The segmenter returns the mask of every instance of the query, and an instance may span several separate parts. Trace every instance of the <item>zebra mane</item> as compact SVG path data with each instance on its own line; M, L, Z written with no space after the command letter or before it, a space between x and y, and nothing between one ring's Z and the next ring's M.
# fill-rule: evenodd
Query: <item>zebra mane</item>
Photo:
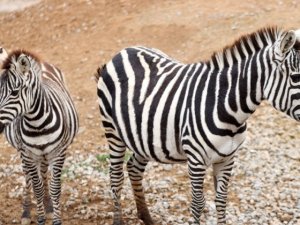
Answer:
M29 56L36 61L36 62L41 63L41 59L35 54L27 50L21 49L17 49L8 54L8 55L4 61L2 65L2 69L6 69L5 70L10 68L10 65L13 61L13 59L17 59L20 55L24 54L28 56Z
M106 65L105 63L104 65L103 65L96 70L98 71L94 74L94 78L96 82L96 84L101 76L103 70L105 69Z
M226 55L230 52L233 56L234 54L234 50L238 50L242 58L246 56L243 53L243 49L245 49L249 55L253 53L251 49L247 43L251 42L255 50L255 51L259 51L261 48L266 46L271 45L277 40L279 36L286 32L282 29L277 27L266 27L249 34L243 35L239 38L231 45L226 46L222 50L218 52L214 52L210 59L205 63L212 63L215 67L219 68L220 66L218 62L221 60L225 67L229 66L228 65L227 57ZM233 61L235 62L236 61L235 57L233 57ZM263 43L261 47L261 44L258 43Z

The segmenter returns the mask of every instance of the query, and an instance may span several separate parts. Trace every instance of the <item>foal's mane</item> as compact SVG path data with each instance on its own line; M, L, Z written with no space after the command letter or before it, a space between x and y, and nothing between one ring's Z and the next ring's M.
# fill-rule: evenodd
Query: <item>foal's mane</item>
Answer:
M35 54L27 50L21 49L17 49L8 54L7 58L4 61L2 65L2 69L9 69L13 59L17 59L19 56L23 54L29 56L36 61L36 62L41 63L41 59Z
M228 63L226 58L226 54L229 52L234 53L232 52L236 49L241 53L244 45L244 47L249 55L253 52L247 42L251 42L255 50L255 51L259 51L262 47L264 47L268 45L272 45L278 38L281 35L286 32L282 29L275 26L273 27L266 27L258 30L252 33L243 35L236 40L232 45L225 46L221 51L215 52L213 53L211 57L206 63L212 63L215 67L219 67L218 63L218 59L222 58L224 62L224 66L228 66ZM241 55L241 57L246 57L242 53ZM259 42L261 42L263 46L260 46ZM237 59L232 59L235 60Z

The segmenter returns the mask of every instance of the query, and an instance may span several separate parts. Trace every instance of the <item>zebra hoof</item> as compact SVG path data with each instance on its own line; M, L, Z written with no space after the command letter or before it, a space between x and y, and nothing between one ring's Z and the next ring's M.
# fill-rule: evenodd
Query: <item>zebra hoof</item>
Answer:
M52 225L62 225L61 221L56 221L52 223L54 224Z
M37 221L37 224L40 225L45 225L46 219L43 217L39 217Z
M200 225L200 220L198 220L192 219L188 221L188 224L191 225Z
M21 225L30 225L31 223L31 219L29 218L21 218Z
M123 221L121 220L115 220L114 218L113 225L124 225Z
M139 219L143 221L145 225L155 225L155 224L152 219L148 211L149 210L146 210L142 212L139 212L139 216L138 214Z

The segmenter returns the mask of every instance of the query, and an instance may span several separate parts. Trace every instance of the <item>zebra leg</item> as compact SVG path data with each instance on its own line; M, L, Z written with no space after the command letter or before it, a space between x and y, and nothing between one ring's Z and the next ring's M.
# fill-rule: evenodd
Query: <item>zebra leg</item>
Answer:
M23 165L23 171L25 174L25 187L23 193L23 210L21 218L21 224L23 225L27 225L31 224L31 206L32 208L31 195L30 191L31 189L31 182L29 174L24 170L26 169L24 165L25 164L21 164Z
M231 173L234 163L234 158L233 156L223 162L214 164L213 165L214 176L214 180L216 195L215 201L218 217L218 225L222 225L226 224L226 212L227 194L228 186Z
M204 179L207 167L201 163L192 158L193 157L192 155L190 160L188 157L188 166L189 176L191 181L192 191L192 198L191 209L194 220L195 220L193 224L196 223L196 224L200 224L200 217L205 206L205 198L203 192L203 187Z
M132 187L134 193L136 204L138 215L139 218L143 221L145 225L152 225L154 224L150 215L145 201L145 197L143 188L142 184L143 176L144 171L148 161L143 158L139 157L135 154L133 154L127 163L127 168Z
M44 186L45 192L44 200L44 205L46 214L46 218L48 219L52 219L53 217L53 206L49 193L49 186L47 176L48 166L49 166L47 162L45 161L41 163L41 175L43 179Z
M51 163L51 173L50 190L50 194L53 206L53 225L60 225L62 224L61 219L60 199L61 193L61 175L65 158L65 151L62 151L63 153L54 159Z
M115 135L110 133L106 133L106 137L109 145L110 151L110 181L112 196L114 204L114 212L113 225L123 225L122 212L120 200L121 191L123 183L124 177L123 165L126 148L123 142Z
M37 201L37 219L38 225L44 225L45 223L45 216L43 200L44 198L44 189L43 180L40 178L39 173L39 169L35 162L23 155L22 158L23 167L25 167L26 177L29 176L33 189L34 194Z

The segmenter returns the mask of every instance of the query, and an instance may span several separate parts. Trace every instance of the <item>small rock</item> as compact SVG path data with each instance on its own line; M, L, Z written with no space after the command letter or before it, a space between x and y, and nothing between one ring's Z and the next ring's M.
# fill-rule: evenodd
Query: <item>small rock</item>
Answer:
M285 150L285 155L291 159L298 160L300 160L300 150L298 149L289 149Z

